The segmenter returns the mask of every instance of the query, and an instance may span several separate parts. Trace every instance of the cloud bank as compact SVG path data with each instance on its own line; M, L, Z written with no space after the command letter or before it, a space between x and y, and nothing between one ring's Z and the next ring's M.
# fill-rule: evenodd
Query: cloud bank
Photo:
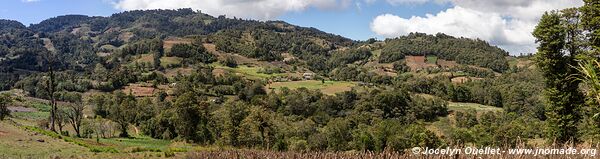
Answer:
M396 15L388 14L380 15L374 18L370 25L372 31L377 34L386 37L395 37L407 34L411 32L421 32L433 34L440 32L459 37L477 38L488 41L492 44L500 47L508 51L513 55L517 55L520 53L534 53L536 48L535 39L531 34L540 18L545 11L581 6L584 2L577 0L446 0L446 3L452 3L453 7L435 14L428 14L424 16L415 16L408 18L404 18Z

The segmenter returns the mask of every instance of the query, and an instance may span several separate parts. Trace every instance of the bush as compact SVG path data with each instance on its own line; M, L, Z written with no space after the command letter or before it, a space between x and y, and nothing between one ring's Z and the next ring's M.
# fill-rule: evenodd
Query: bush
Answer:
M227 67L236 68L238 65L234 58L230 56L229 55L226 59L221 61L221 64L227 66Z
M5 94L0 94L0 120L4 120L4 118L10 115L10 110L8 110L8 105L14 100L9 96L11 95Z
M270 74L274 74L281 73L285 72L279 67L264 67L266 68L262 68L257 71L257 73Z
M469 110L465 112L461 111L457 111L455 116L456 124L457 127L465 128L469 128L475 126L477 123L476 111L474 110Z
M409 72L411 70L410 67L407 66L405 61L398 61L393 63L393 68L396 72L396 73L400 74L402 73Z
M169 150L168 150L164 152L164 157L174 157L175 156L175 152L173 152Z
M293 137L289 139L289 150L293 151L302 152L306 151L308 148L308 142L305 140L301 139L297 137Z

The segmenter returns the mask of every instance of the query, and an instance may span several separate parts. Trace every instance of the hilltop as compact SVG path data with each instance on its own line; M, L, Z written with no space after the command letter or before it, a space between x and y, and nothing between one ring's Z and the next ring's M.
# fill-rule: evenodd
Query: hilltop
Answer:
M156 71L168 74L181 67L188 67L198 63L211 63L215 61L197 60L185 60L192 57L187 52L182 55L170 55L171 48L177 44L186 44L203 47L200 56L207 58L214 56L215 60L224 60L229 57L240 63L277 70L282 73L300 74L308 72L339 80L358 80L349 78L358 75L337 75L337 70L343 70L359 73L364 72L371 78L376 75L359 69L371 61L389 66L394 62L403 61L405 56L424 56L441 59L440 64L432 63L437 67L461 65L479 67L502 73L509 67L505 57L509 55L504 51L483 41L463 38L456 38L441 34L433 36L418 33L379 42L373 40L365 41L356 41L310 28L296 26L280 21L260 21L224 18L224 16L216 17L186 9L178 10L163 10L129 11L115 14L108 17L91 17L83 15L68 15L55 17L27 27L15 21L2 20L0 51L2 73L11 73L19 76L3 76L2 81L7 81L3 89L14 87L8 83L14 83L34 72L45 72L49 69L45 63L51 62L56 70L87 74L101 66L109 70L118 69L124 64L139 63L151 64L155 61L160 68L150 68L145 71ZM163 51L162 57L155 57L160 60L152 60L151 53ZM392 67L385 67L387 74L396 74ZM43 57L53 54L52 58Z

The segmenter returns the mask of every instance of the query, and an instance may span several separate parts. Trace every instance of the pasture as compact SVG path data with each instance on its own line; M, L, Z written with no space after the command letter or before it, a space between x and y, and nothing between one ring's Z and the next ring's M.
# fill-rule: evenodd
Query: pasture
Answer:
M287 74L281 73L267 74L263 73L259 73L259 70L263 68L262 67L256 66L238 65L237 67L233 68L225 66L222 65L217 63L210 64L216 69L219 69L225 71L226 71L240 75L246 77L250 79L263 79L273 77L277 77L284 76Z
M473 103L465 103L449 102L448 109L454 111L465 111L473 109L474 110L478 112L478 113L494 111L493 112L503 111L503 109L498 107L489 106Z
M346 91L350 91L356 84L355 82L335 81L325 81L325 83L322 83L322 81L312 80L307 80L306 81L302 81L280 82L275 82L271 84L267 85L268 88L273 89L276 91L278 91L285 87L292 89L305 88L315 90L321 90L324 94L333 95L337 93L338 93Z

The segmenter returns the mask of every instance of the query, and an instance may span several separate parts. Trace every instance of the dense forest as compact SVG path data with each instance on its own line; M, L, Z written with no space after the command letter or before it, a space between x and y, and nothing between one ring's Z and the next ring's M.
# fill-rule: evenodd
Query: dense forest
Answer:
M600 3L587 0L584 7L548 12L543 16L534 33L540 45L537 54L517 57L480 39L459 38L441 34L432 35L416 33L382 41L374 40L356 41L310 28L299 27L280 21L259 21L211 16L192 9L128 11L105 17L70 15L55 17L27 27L16 21L0 20L0 90L5 91L0 97L0 120L9 117L22 120L32 120L40 131L67 137L71 136L83 141L144 136L155 139L184 142L202 146L215 146L283 151L400 151L416 147L479 146L513 147L525 145L533 146L532 142L541 140L548 144L577 143L597 144L596 138L600 133L597 118L600 101L598 79L599 66L598 61ZM31 119L9 113L7 106L16 103L27 103L32 100L42 101L38 110L47 113L40 118ZM296 86L294 82L315 82L320 88L332 84L352 84L352 86L331 88L336 92L325 89L312 89L307 86ZM93 151L119 151L111 149L93 149ZM151 90L141 96L140 90Z

